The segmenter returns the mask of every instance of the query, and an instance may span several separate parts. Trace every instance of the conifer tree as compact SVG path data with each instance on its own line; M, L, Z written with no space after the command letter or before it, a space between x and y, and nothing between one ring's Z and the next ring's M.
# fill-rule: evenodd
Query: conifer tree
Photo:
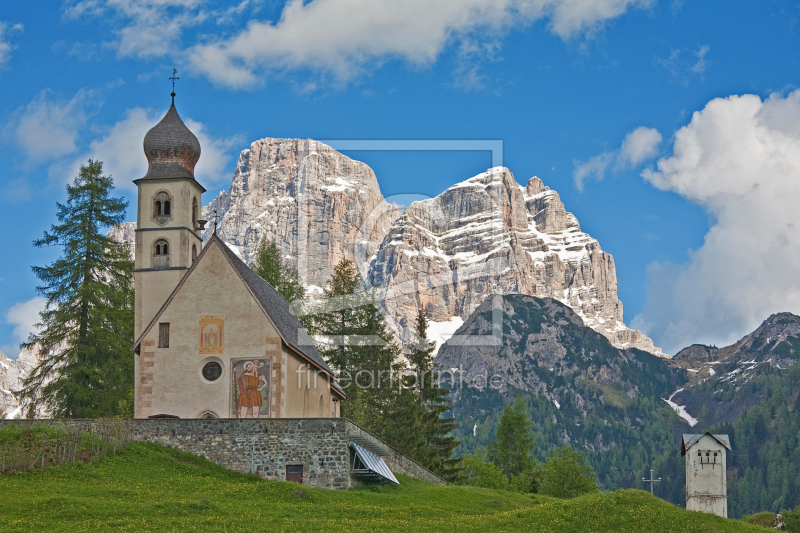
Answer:
M434 368L433 353L437 344L427 340L428 320L423 310L419 308L415 330L417 342L413 344L407 355L415 375L413 390L416 394L416 400L420 413L420 423L419 434L423 442L423 448L415 456L427 468L447 479L453 480L460 471L459 460L452 458L453 450L461 443L451 434L457 425L454 417L446 416L451 407L448 389L439 386L439 375Z
M40 362L23 384L22 397L30 403L29 412L43 404L57 417L94 417L120 415L131 416L129 399L133 385L133 263L127 246L104 235L107 228L123 222L127 201L109 196L114 186L112 177L102 175L102 162L89 160L72 184L67 186L67 202L57 204L57 223L33 244L37 247L60 246L63 253L46 267L31 267L41 283L36 291L46 298L46 309L40 313L39 333L32 333L22 347L39 350Z
M399 411L401 389L396 379L403 367L400 349L383 323L377 308L369 294L362 290L363 283L353 264L344 259L335 266L334 271L324 290L325 302L316 308L307 321L309 332L317 337L319 351L330 365L337 371L348 396L341 406L341 414L394 445L399 444L392 441L393 416L403 416Z
M252 270L282 294L287 301L296 305L303 302L305 295L305 290L296 267L287 263L282 260L280 250L277 245L264 238L259 244L251 265Z
M506 476L511 480L512 484L521 485L527 484L526 492L536 490L536 477L537 461L533 454L536 446L536 442L531 434L532 428L532 423L527 413L525 402L521 396L516 396L513 406L506 406L498 425L496 440L492 442L489 448L489 460L501 469Z

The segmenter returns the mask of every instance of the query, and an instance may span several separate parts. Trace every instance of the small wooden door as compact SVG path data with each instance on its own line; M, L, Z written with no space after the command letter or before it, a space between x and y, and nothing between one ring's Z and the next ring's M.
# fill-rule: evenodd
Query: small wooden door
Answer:
M286 481L291 481L303 484L303 465L286 465Z

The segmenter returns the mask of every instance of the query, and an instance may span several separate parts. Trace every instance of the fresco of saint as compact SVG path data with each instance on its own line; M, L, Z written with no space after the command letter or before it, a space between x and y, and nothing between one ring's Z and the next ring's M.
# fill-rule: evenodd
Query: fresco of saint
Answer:
M248 359L246 360L232 360L233 370L232 375L234 380L233 387L234 411L233 416L239 418L252 418L269 417L269 377L270 359Z
M223 337L224 327L224 316L220 315L206 315L200 317L199 325L200 331L199 354L220 354L224 353Z

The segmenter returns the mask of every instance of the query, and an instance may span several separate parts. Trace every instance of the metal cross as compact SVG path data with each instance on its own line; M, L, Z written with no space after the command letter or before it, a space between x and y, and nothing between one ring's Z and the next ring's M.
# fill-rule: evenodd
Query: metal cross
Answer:
M176 94L175 91L175 80L179 79L176 74L178 73L177 69L173 68L173 73L172 77L168 78L168 79L172 80L172 94L171 92L172 99L173 105L174 103L174 98Z
M653 494L653 486L655 482L660 482L661 480L661 476L657 479L653 479L653 469L650 469L650 478L649 480L643 477L642 481L646 483L650 483L650 490L652 496Z
M213 212L214 216L214 234L216 234L217 230L218 214L216 208Z

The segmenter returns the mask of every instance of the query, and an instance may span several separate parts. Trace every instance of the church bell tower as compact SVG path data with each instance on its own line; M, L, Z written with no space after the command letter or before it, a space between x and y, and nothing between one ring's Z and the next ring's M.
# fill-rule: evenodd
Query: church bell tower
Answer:
M143 146L148 162L148 171L144 177L134 181L138 188L137 226L135 240L135 327L134 338L138 338L161 307L199 254L202 246L200 213L201 195L205 190L194 178L194 168L200 156L201 150L198 140L182 121L174 106L174 91L172 104L163 119L145 135Z

